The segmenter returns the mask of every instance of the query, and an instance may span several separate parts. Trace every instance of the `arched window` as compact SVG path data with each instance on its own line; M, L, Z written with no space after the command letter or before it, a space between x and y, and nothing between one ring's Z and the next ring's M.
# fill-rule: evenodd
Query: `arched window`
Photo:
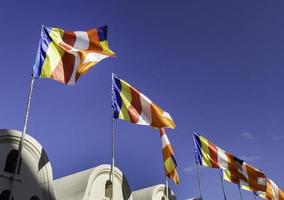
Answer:
M166 200L165 197L162 197L161 200Z
M29 199L32 200L40 200L39 197L35 196L33 196Z
M112 199L112 184L111 180L107 180L106 184L105 185L105 197L111 199Z
M11 150L7 156L4 171L10 173L15 173L17 161L19 155L19 151L17 150ZM22 159L20 159L20 161L19 168L17 173L19 174L20 173L21 163Z
M10 195L10 191L8 190L4 190L0 195L0 200L9 200ZM11 199L14 200L14 198Z

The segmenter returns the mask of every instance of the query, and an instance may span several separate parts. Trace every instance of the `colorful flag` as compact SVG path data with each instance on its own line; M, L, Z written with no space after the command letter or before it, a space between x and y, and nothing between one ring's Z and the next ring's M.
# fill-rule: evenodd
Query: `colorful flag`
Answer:
M179 183L179 177L176 169L177 165L177 163L175 159L173 149L165 132L164 128L160 128L160 135L162 143L162 151L164 163L165 173L166 176L170 178L177 184Z
M160 128L165 127L175 129L175 124L173 120L170 115L149 99L143 94L133 87L130 84L119 78L114 74L112 76L112 106L113 110L114 118L129 121L134 124L147 125L151 126L155 128Z
M223 170L223 178L228 181L245 187L248 186L248 188L254 191L266 191L266 178L263 172L249 165L242 160L238 158L218 147L204 137L194 132L195 159L197 164L208 167L214 168L218 168Z
M76 83L81 74L86 74L90 69L90 68L103 59L112 56L116 54L109 49L107 39L107 26L96 29L92 29L87 31L82 31L66 32L62 29L58 28L43 27L42 28L40 41L36 60L33 71L35 78L50 78L65 84L72 85Z
M271 179L267 178L267 188L266 192L257 192L256 195L264 199L271 200L284 200L284 193Z
M229 169L232 171L236 171L240 170L243 162L244 161L240 159L225 151L214 144L208 140L204 137L196 133L194 133L194 143L195 157L196 163L207 167L223 169L224 170Z
M243 161L241 168L242 169L237 172L246 178L240 178L240 176L237 176L235 172L230 170L223 170L223 178L227 181L237 184L243 189L248 191L257 192L265 192L267 188L267 180L265 174L260 170L259 170L244 162Z

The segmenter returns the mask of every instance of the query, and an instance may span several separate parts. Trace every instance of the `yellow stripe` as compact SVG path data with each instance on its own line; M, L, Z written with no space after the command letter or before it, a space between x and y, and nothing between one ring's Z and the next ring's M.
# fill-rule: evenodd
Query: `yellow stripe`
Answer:
M64 30L62 29L56 28L52 28L50 33L49 34L52 39L56 44L59 44L64 41L61 39L63 38Z
M170 156L169 158L165 160L164 164L165 164L166 171L169 173L175 169L176 167L175 163L174 162Z
M54 40L49 45L48 49L46 53L46 57L44 61L40 77L43 78L50 78L52 74L59 62L61 62L61 57L63 56L64 52L64 50L59 47ZM58 39L60 36L59 34L64 34L63 33L56 30L54 30L58 32L53 33L53 28L50 34L51 35L53 35L52 40L53 38L53 37ZM62 35L61 36L62 37Z
M115 53L109 49L108 43L107 40L103 40L105 41L101 41L100 44L103 49L103 53L107 54L108 55L114 55Z
M130 121L130 118L128 112L128 108L130 107L132 99L131 92L129 84L128 84L122 80L121 81L121 90L120 95L122 99L122 107L119 114L119 118L125 120Z
M209 167L212 167L210 159L209 145L209 141L205 138L201 136L200 137L201 144L202 150L202 164Z
M231 182L231 172L228 170L222 170L223 172L223 179L229 182Z

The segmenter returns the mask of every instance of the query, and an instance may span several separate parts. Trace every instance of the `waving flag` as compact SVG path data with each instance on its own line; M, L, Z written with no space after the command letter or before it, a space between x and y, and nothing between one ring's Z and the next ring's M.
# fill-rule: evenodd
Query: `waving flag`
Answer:
M160 128L160 135L162 143L162 150L164 163L165 173L167 177L172 178L176 185L177 184L179 183L179 177L176 169L177 165L177 163L175 159L173 150L168 138L164 130L164 128Z
M86 74L90 69L94 65L105 58L116 55L108 48L107 35L107 26L96 29L92 29L87 31L82 31L66 32L62 29L58 28L42 27L40 42L36 60L33 71L35 78L50 78L65 84L71 85L75 84L81 74Z
M256 195L264 199L271 200L284 200L284 193L271 179L267 179L267 188L266 192L259 192L255 193L258 194Z
M240 159L218 147L204 137L194 132L194 139L195 159L197 164L208 167L214 168L218 168L223 170L223 178L228 181L240 185L244 189L255 191L266 191L267 184L266 179L264 173L251 166Z
M243 162L244 161L234 156L230 153L225 151L214 144L208 140L204 137L196 133L194 133L194 141L195 159L197 164L199 164L203 166L214 168L225 169L223 170L229 169L232 171L236 171L240 170Z
M262 171L257 169L250 165L244 162L243 161L241 168L241 170L239 170L239 173L242 174L245 179L240 179L240 178L236 176L236 173L230 170L223 170L223 177L226 181L231 182L237 184L243 189L248 191L257 192L265 192L267 188L267 179L265 175Z
M119 78L114 74L112 76L112 106L114 114L114 118L129 121L134 124L147 125L151 126L155 128L160 128L165 127L175 129L175 124L169 113L166 112L140 92L125 81Z

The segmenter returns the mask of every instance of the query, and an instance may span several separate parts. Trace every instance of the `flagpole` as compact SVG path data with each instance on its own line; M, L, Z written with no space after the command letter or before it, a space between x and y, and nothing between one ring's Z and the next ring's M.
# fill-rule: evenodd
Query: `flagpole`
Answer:
M167 200L169 200L169 189L168 178L166 175L166 196Z
M256 196L254 192L253 194L254 198L254 200L256 200Z
M112 179L111 177L112 181L112 200L114 200L114 175L115 159L115 140L114 125L114 121L113 112L112 115L112 166L111 170L112 174Z
M201 188L200 177L199 173L199 169L197 163L195 162L196 167L197 171L196 169L198 181L199 193L199 195L202 199Z
M34 86L34 83L35 77L33 73L30 87L29 94L26 108L25 117L24 126L21 134L21 138L19 144L18 150L18 154L16 163L16 167L11 180L10 193L9 200L12 200L13 192L14 181L17 173L19 169L20 165L21 155L24 145L24 143L26 132L27 127L28 123L30 107L32 96L32 94Z
M241 200L243 200L242 193L240 187L240 185L238 185L238 188Z
M221 172L222 173L220 169L219 172L222 188L224 197L225 200L226 200L226 196L223 182L222 176Z

